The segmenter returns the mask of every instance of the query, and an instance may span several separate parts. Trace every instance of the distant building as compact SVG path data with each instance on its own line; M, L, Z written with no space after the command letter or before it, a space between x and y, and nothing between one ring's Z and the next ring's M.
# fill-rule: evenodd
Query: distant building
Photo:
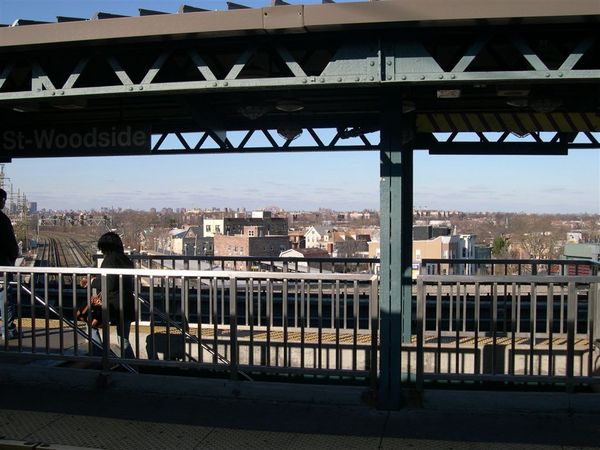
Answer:
M413 226L413 240L426 240L435 238L441 236L447 236L451 235L451 231L450 227L446 226L434 226L430 224L429 225L419 226Z
M211 237L204 237L202 227L198 226L193 226L188 229L183 240L183 254L187 256L212 256L214 253L214 239Z
M304 233L304 231L289 231L288 234L288 238L290 242L290 245L292 249L302 249L306 247L306 239Z
M372 241L368 242L368 257L371 258L380 258L380 241Z
M434 232L435 226L431 234L432 237L428 239L413 239L413 271L421 272L422 261L426 259L474 259L476 256L476 235L471 235L467 234L459 235L445 234L450 229L445 227L439 229L439 233ZM477 268L475 264L462 264L458 263L453 265L447 264L427 264L425 268L426 273L431 274L446 274L471 275L476 273Z
M271 211L267 211L261 210L259 211L252 211L251 216L252 219L268 219L272 218L272 214Z
M282 257L312 258L329 258L330 256L327 251L323 249L311 248L304 248L302 249L289 249L282 252L279 256Z
M364 212L351 212L349 215L350 219L356 220L365 219L370 219L371 215L370 212L366 211L362 211Z
M472 234L459 234L460 240L460 254L459 258L466 259L476 259L476 250L475 246L476 240L476 235ZM476 274L477 268L476 264L470 264L465 267L465 275L472 275Z
M169 231L169 235L170 241L166 244L169 246L165 249L167 253L179 255L183 255L183 240L188 230L182 229L174 229Z
M197 226L193 226L185 229L176 229L169 232L170 239L167 243L167 248L162 250L173 254L189 256L211 256L213 253L213 237L204 237L202 234L202 228Z
M224 227L224 219L215 219L203 218L203 232L205 236L213 237L216 235L225 234L223 233Z
M288 239L287 233L282 235L266 235L262 227L256 226L244 226L241 234L233 235L228 235L218 234L214 236L214 256L241 256L274 257L279 256L280 253L290 248L290 243ZM242 262L226 261L224 267L229 270L250 270L253 264Z
M423 259L453 259L458 258L461 253L460 237L455 235L453 236L439 236L433 239L413 240L413 255L412 259L414 267L418 269L421 265ZM445 274L452 273L449 264L443 264L439 266L439 274ZM428 274L436 274L438 270L436 264L428 264L425 269Z
M334 242L333 249L331 253L333 257L339 258L362 257L367 257L369 253L369 247L368 240L362 240L355 239L349 236L346 236L345 239L338 241Z
M258 226L262 228L265 235L287 235L288 231L288 223L286 218L272 217L270 212L264 211L261 217L228 217L217 219L212 219L204 218L203 223L203 228L204 236L209 237L213 237L220 234L232 236L242 234L245 226Z
M328 232L335 231L333 228L321 226L310 226L307 230L304 235L305 236L306 248L323 248L324 246L323 241Z
M303 248L301 249L291 249L281 252L279 256L282 258L329 258L330 256L325 249L311 248ZM309 269L314 269L314 271L319 271L322 267L326 270L331 270L331 263L300 261L296 263L288 263L288 270L292 271L305 272L313 271Z
M475 245L475 258L478 259L491 259L492 255L492 249L490 246L484 245Z
M569 243L573 243L577 244L581 242L583 239L583 233L581 232L577 232L573 231L571 232L567 232L567 242Z
M592 261L596 262L600 262L600 243L581 243L577 244L573 243L566 243L564 249L563 254L565 259L583 259Z
M569 260L575 259L580 260L586 260L593 262L600 263L600 243L567 243L564 248L563 254L563 258ZM574 264L566 266L566 273L563 275L575 275L575 273L582 275L590 275L593 273L591 265L580 266L577 268Z

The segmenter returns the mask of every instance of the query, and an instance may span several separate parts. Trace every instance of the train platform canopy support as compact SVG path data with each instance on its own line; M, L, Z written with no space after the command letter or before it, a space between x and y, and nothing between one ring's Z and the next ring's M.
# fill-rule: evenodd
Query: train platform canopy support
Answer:
M411 336L410 289L412 202L412 154L418 148L437 154L564 154L573 148L600 148L600 8L597 0L505 0L499 3L470 0L384 0L354 3L292 4L277 2L262 8L235 7L223 12L183 6L176 12L140 10L140 17L124 17L106 11L89 19L62 17L52 24L22 18L0 29L0 159L79 156L155 155L311 151L379 151L381 156L381 280L380 303L381 349L379 400L383 408L402 406L401 344Z

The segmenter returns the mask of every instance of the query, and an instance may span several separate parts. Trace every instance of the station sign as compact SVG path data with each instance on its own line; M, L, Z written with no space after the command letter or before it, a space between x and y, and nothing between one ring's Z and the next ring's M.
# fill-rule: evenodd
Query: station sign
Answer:
M151 147L151 132L148 126L118 124L120 125L105 125L82 127L48 127L17 129L0 129L0 153L14 157L36 155L42 156L46 153L53 155L61 154L83 156L87 154L118 153L125 154L148 153Z

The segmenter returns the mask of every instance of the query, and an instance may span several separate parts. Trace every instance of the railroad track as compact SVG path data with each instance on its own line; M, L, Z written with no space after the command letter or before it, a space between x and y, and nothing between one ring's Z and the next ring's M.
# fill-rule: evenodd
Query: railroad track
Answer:
M93 261L90 254L81 243L70 237L52 236L41 237L38 243L38 252L36 258L35 265L41 267L89 267L93 265ZM66 284L72 284L72 277L68 276L63 276L63 282ZM50 281L57 281L57 275L48 275Z
M93 263L90 253L84 247L84 246L73 238L48 236L40 239L38 246L38 253L36 259L36 265L50 267L84 267L91 266Z

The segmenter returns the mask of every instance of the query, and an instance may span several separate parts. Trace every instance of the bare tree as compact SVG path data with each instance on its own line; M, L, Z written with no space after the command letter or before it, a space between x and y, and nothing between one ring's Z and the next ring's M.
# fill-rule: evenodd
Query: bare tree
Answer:
M558 257L558 246L556 245L556 241L552 233L526 233L523 237L521 242L522 246L532 258L539 259L550 259Z

